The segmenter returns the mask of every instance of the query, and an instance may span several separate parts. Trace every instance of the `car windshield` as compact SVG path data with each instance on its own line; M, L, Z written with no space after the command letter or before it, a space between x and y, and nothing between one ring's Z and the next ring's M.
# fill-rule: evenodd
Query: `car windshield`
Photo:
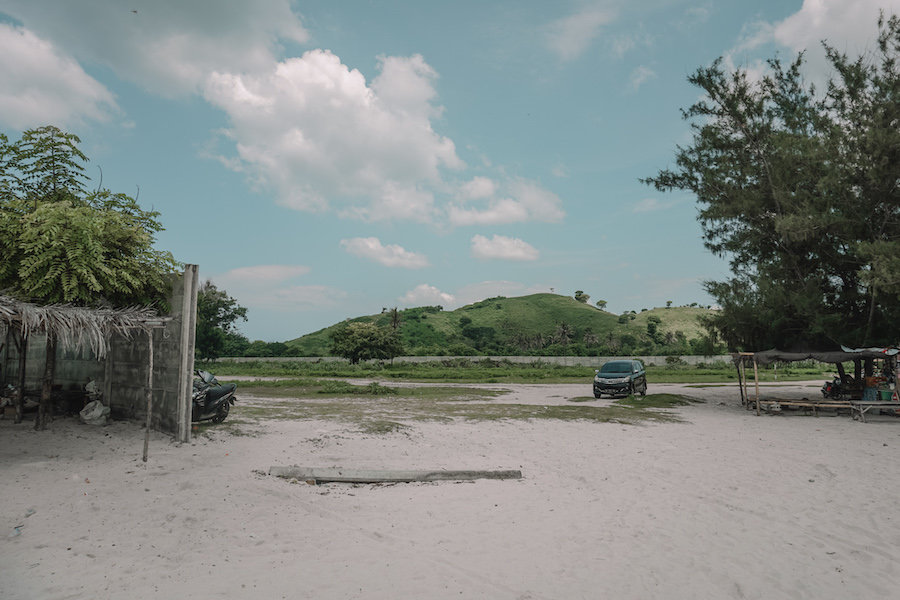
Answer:
M601 374L627 374L631 373L631 362L612 362L604 365L601 369Z

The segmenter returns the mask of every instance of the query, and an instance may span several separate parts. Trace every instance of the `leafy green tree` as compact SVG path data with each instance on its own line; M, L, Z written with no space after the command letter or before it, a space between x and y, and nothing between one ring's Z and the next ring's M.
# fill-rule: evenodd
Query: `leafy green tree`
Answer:
M834 74L822 95L804 83L802 54L787 66L777 59L769 60L769 74L755 82L743 69L727 73L720 60L688 77L706 96L683 112L694 130L692 144L676 150L676 166L644 181L662 190L687 190L697 195L705 245L715 254L729 259L732 275L728 280L706 282L706 288L722 309L704 322L732 349L857 346L894 344L900 333L900 194L900 18L880 18L877 52L852 59L823 43Z
M574 299L582 303L588 303L590 296L581 290L577 290L574 295Z
M224 344L222 352L222 356L235 357L245 356L250 343L249 339L245 336L235 331L229 331L225 336Z
M86 193L83 163L88 160L77 147L78 137L48 126L25 132L19 141L11 144L5 136L0 139L0 257L0 288L24 298L46 303L72 303L80 305L148 305L163 302L168 292L166 276L176 270L177 264L170 253L153 249L155 234L162 229L157 211L143 211L131 197L104 189Z
M25 131L19 140L11 143L6 136L0 136L0 289L21 298L42 303L71 303L84 306L109 305L115 306L164 304L168 291L167 275L175 271L177 264L170 253L153 249L154 235L161 229L156 212L144 211L130 197L103 189L87 192L84 165L88 158L78 149L79 137L50 126ZM45 372L40 405L34 426L42 430L45 426L54 371L57 341L51 331L47 335ZM25 353L26 340L18 340L19 349Z
M269 343L262 340L256 340L249 344L245 351L244 356L253 357L271 357L275 355Z
M381 327L369 322L352 322L332 333L331 353L348 359L352 364L356 364L363 360L376 359L392 359L402 353L402 345L400 340L399 331Z
M223 290L220 290L208 279L203 283L198 291L197 306L197 318L195 352L198 359L205 360L212 360L224 355L230 335L234 334L235 323L240 319L246 321L247 309L239 304Z
M594 304L601 310L605 310L605 309L607 305L607 301L605 300L599 300Z

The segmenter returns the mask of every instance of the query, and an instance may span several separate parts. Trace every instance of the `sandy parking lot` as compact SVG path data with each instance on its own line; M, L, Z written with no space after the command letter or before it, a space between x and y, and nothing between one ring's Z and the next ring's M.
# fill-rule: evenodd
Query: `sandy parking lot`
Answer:
M650 393L675 392L705 400L677 411L684 422L640 425L545 420L441 423L415 421L405 432L368 436L339 423L319 421L268 421L258 437L219 432L182 446L154 433L148 463L141 463L143 433L139 425L119 422L97 429L63 418L41 433L0 420L0 599L130 598L407 598L564 599L587 598L889 598L900 590L900 519L896 512L900 482L900 418L875 416L865 425L846 416L756 415L741 408L737 388L651 384ZM262 474L271 465L292 465L402 469L522 469L523 480L370 485L292 483ZM491 401L554 405L591 392L586 385L495 385L512 393ZM766 389L769 396L815 394L821 382Z

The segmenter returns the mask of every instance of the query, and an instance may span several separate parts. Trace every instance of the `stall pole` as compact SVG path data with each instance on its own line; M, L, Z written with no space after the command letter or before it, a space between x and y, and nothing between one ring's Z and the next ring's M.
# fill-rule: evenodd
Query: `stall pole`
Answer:
M756 404L756 413L758 417L760 414L760 401L759 386L758 363L756 358L754 354L753 359L755 382Z
M145 435L142 460L146 463L148 459L148 453L151 424L152 398L153 394L153 356L154 352L153 335L152 330L148 330L149 348L149 362L146 397L147 401L146 412L146 422Z

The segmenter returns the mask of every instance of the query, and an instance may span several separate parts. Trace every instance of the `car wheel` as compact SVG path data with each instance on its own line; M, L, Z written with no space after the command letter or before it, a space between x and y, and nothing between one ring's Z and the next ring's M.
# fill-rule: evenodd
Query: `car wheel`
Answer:
M641 396L645 396L647 391L647 384L645 381L642 386L640 394Z
M600 392L596 392L595 390L594 395L595 399L600 399L602 395Z

